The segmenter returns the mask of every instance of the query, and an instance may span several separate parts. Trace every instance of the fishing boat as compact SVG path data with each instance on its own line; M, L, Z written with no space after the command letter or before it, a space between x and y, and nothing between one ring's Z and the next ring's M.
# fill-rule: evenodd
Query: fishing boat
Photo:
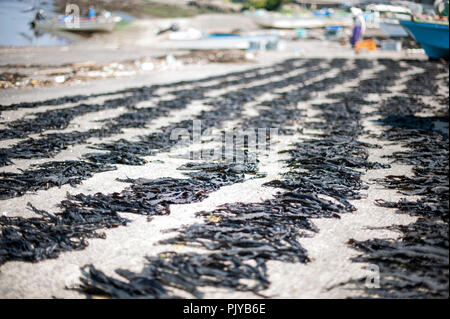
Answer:
M374 23L374 27L377 28L379 27L386 35L392 38L407 37L409 36L408 32L406 31L400 23L399 20L406 20L411 19L412 11L411 9L403 6L388 5L382 4L371 4L366 7L366 10L371 11L375 16Z
M265 15L254 15L253 18L254 22L261 26L266 28L285 29L310 28L318 28L326 26L326 19L319 17L302 17L291 15L271 15L267 14Z
M122 19L116 16L110 16L106 17L100 16L94 19L82 18L70 22L54 18L35 19L32 23L35 28L38 29L56 31L86 32L111 32L114 28L116 24Z
M252 13L248 13L255 23L265 28L282 29L295 29L322 28L328 26L351 26L353 22L351 14L344 12L340 12L324 14L312 13L310 12L298 14L289 14L268 12L264 10L258 10Z
M428 22L420 22L414 21L400 20L401 25L405 27L410 35L421 45L427 55L431 58L440 58L449 56L449 27L448 23Z
M248 35L230 34L219 34L210 34L199 39L193 40L181 40L171 41L172 45L172 48L176 49L191 50L230 50L234 49L243 50L276 50L279 43L279 39L277 35L255 34Z

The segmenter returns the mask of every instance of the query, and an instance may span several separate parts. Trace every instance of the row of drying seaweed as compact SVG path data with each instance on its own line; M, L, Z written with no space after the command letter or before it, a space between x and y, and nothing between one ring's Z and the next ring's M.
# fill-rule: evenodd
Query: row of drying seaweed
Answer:
M390 202L380 199L375 202L379 206L396 209L397 212L419 217L417 221L408 225L389 227L400 233L400 238L396 240L377 239L365 241L351 241L351 245L363 252L355 261L376 264L380 269L380 289L366 289L367 295L388 298L448 298L449 278L448 266L449 262L449 243L448 220L449 206L448 155L449 151L448 138L432 131L426 126L411 127L411 118L398 115L394 124L387 119L383 123L391 127L384 132L382 137L389 141L404 143L411 151L397 151L388 157L395 161L413 166L413 176L398 175L386 177L377 181L388 188L398 190L401 194L419 196L418 200L409 200L407 197L397 202ZM422 124L427 121L415 121ZM398 125L403 120L405 125Z
M398 213L407 214L418 217L417 221L408 225L386 227L399 233L400 237L396 240L376 239L361 241L351 239L348 243L362 253L354 261L374 264L378 266L380 271L380 281L379 288L364 287L365 278L351 282L356 284L363 291L365 296L387 298L448 298L449 276L448 268L449 256L448 218L449 206L449 189L448 134L436 128L436 122L448 123L448 117L434 116L416 116L415 113L437 109L429 106L416 97L420 95L437 95L438 89L436 77L449 72L443 65L427 62L419 65L424 70L406 82L407 87L402 91L408 96L393 96L380 105L379 113L384 117L377 122L385 128L378 138L403 145L408 150L395 152L387 157L394 162L412 166L413 176L399 175L389 175L376 181L387 188L396 190L406 196L419 196L418 200L411 200L406 197L397 202L390 202L379 198L375 203L380 206L395 209ZM443 103L437 113L448 113L448 103ZM385 86L393 84L388 81Z
M212 106L212 110L203 111L198 115L193 118L193 120L201 120L201 134L209 129L220 129L224 122L240 118L247 102L252 101L270 88L286 86L289 82L301 83L313 76L316 76L326 71L324 69L312 69L314 70L304 72L298 75L294 75L280 80L241 89L228 93L222 95L210 101L204 103ZM118 154L126 153L136 155L136 166L142 161L138 156L148 156L162 150L167 151L176 144L178 144L179 140L171 138L172 132L176 129L185 129L193 139L193 124L192 120L183 120L163 127L157 132L144 136L140 136L138 141L132 141L120 140L108 143L98 144L92 147L99 150L109 151L108 153L88 154L89 158L97 159L100 158L110 163L124 164L121 162L114 162ZM294 109L292 113L278 114L280 121L285 121L289 118L294 118L299 115ZM265 126L270 123L259 121L257 123L253 120L252 125L264 125L262 126L253 126L250 128L265 128L274 126ZM130 161L126 164L132 164Z
M156 84L149 86L132 87L118 91L85 95L76 95L60 97L40 101L15 103L8 105L0 105L0 112L22 109L31 109L43 106L58 106L70 103L76 103L94 98L119 94L133 94L136 92L153 92L160 89L170 89L185 86L199 86L204 83L226 80L231 84L235 84L234 80L229 79L247 77L248 75L252 76L256 72L264 72L273 68L277 68L277 65L274 66L260 67L250 69L243 71L238 71L229 73L206 77L194 80L185 80L162 84ZM300 59L289 59L279 63L282 65L290 64L298 62Z

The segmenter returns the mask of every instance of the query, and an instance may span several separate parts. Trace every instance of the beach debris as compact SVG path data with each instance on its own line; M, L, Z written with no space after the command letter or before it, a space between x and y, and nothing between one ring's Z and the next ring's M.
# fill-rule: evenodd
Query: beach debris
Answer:
M20 84L26 76L24 74L9 72L2 72L4 73L0 73L0 88L7 88L15 86L16 83Z
M66 79L64 75L59 75L61 76L56 76L54 79L55 82L57 83L61 83L65 82Z
M225 50L210 48L205 48L205 50L199 50L187 52L182 52L165 56L141 57L143 58L111 62L98 62L88 61L70 64L64 64L57 67L50 65L4 65L0 66L0 89L19 87L43 87L68 84L73 83L80 83L96 79L127 77L142 73L168 69L178 69L190 64L225 63L245 63L252 60L245 57L246 52L241 50ZM26 69L26 72L15 72L15 69Z
M381 50L386 51L394 51L398 52L402 50L402 43L401 41L389 40L385 40L381 41Z
M154 70L155 66L152 62L145 62L140 64L140 68L144 71L150 71Z

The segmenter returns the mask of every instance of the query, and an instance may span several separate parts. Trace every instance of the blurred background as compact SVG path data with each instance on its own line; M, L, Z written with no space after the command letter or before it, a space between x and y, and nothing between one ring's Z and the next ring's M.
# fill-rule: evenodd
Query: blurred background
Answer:
M413 19L448 25L448 1L422 0L418 1L294 0L110 0L0 0L0 88L55 85L71 82L82 82L90 78L128 76L133 74L167 68L181 68L184 64L207 63L248 62L270 54L291 56L342 55L366 54L396 56L427 56L421 45L398 21ZM360 17L364 24L357 47L353 42L356 15ZM68 67L56 71L51 69L54 65Z

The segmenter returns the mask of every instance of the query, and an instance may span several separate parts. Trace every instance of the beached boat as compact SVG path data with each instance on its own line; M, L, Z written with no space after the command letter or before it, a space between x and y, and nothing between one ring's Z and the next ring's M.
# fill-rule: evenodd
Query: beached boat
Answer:
M394 38L403 37L408 37L409 35L408 33L400 23L398 19L380 19L378 23L380 28L384 33L390 37Z
M411 35L422 47L427 55L431 58L440 58L449 56L449 25L442 23L421 22L402 20L400 22L402 26L404 26Z
M70 23L56 19L50 19L34 20L33 23L35 28L45 30L61 31L84 32L111 32L114 28L117 22L118 22L122 19L119 17L112 16L107 18L99 17L95 19L79 19L79 21L70 22Z
M271 15L267 14L268 15L257 15L253 16L254 22L261 26L266 28L285 29L310 28L318 28L326 26L326 20L323 18L317 17L310 17L312 18L304 17L300 17L284 15L284 16Z
M173 49L194 50L230 50L234 49L243 50L273 50L277 49L279 42L278 36L274 35L257 34L251 35L227 34L210 34L210 35L194 40L179 40L171 41L172 45L171 45Z
M325 14L319 14L319 12L307 12L298 14L276 13L263 10L258 10L254 12L247 12L254 22L259 25L266 28L281 29L295 29L322 28L328 26L351 26L353 22L352 15L346 12L329 12Z

